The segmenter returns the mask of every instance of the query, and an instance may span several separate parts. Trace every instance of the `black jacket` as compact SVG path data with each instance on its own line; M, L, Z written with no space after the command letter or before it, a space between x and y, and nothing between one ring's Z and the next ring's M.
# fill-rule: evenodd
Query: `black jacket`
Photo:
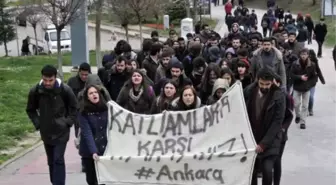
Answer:
M247 110L251 123L253 133L256 132L255 128L255 124L260 124L260 130L258 138L262 139L256 139L256 143L261 146L265 151L259 155L264 157L272 155L277 155L279 154L282 138L282 125L285 115L286 103L285 105L286 99L285 94L281 90L281 89L275 86L271 86L269 102L266 106L265 111L266 112L262 112L263 117L261 123L253 123L253 115L252 111L255 105L253 105L254 99L258 92L258 86L256 81L244 89L244 96L247 108Z
M327 28L326 24L322 24L318 23L319 24L316 24L314 29L315 39L317 41L324 42L325 38L325 37L327 34Z
M66 143L69 139L70 128L77 120L77 99L71 89L68 85L64 84L58 79L54 89L45 89L41 82L37 85L32 88L29 93L26 111L29 117L35 126L36 130L40 130L40 133L43 141L48 144Z
M315 77L317 76L315 64L310 61L310 59L308 59L308 61L305 67L302 67L301 63L300 65L300 60L295 61L292 66L291 71L291 75L293 82L293 89L300 92L306 92L316 85L317 78ZM301 78L302 75L304 75L308 76L308 80L307 81L303 81Z
M125 83L129 78L129 74L125 71L121 73L117 72L116 70L112 68L106 72L106 77L104 77L103 83L105 87L108 91L112 100L115 102L121 90Z
M79 75L77 75L72 77L68 80L67 84L72 90L76 97L77 97L79 92L84 89L85 85L85 82L84 82L80 79Z

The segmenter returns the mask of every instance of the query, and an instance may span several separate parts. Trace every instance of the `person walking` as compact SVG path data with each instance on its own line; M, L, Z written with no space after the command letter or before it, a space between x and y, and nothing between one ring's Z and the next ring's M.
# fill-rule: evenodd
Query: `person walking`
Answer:
M53 66L47 65L41 70L42 80L29 91L27 106L26 111L36 130L39 130L44 146L48 161L50 180L53 185L65 185L66 173L64 155L70 134L70 128L77 120L77 99L70 87L59 79L56 78L57 74L57 69Z
M325 38L327 34L328 31L327 28L326 24L324 22L324 18L321 18L319 23L316 24L314 30L314 37L318 44L318 50L317 55L320 59L322 56L322 47L325 40Z

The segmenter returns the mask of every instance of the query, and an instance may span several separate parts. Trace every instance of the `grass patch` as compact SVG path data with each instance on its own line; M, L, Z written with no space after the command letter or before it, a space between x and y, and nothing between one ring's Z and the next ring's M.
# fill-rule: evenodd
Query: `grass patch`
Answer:
M284 0L282 1L277 1L278 5L286 10L290 9L292 13L302 13L302 15L308 14L309 13L312 17L315 24L319 21L321 13L321 1L317 1L315 5L313 6L311 0L297 0L292 4L288 4L288 0ZM332 16L327 16L329 17L325 17L325 24L327 25L328 29L328 33L326 37L325 42L327 46L334 46L336 42L336 22L334 21ZM250 0L245 2L247 5L247 7L260 8L266 9L266 1L262 0Z
M30 57L13 57L1 58L0 67L0 108L1 112L0 117L0 150L4 150L10 147L16 146L17 142L26 136L30 132L34 131L33 125L26 114L25 110L27 102L27 98L30 88L37 84L41 78L40 71L44 65L49 64L57 66L57 58L53 56L52 57L42 56L32 56ZM10 156L0 156L0 161L12 157ZM65 73L64 79L67 79L72 75L69 73ZM65 61L68 56L64 56Z
M46 55L34 56L27 57L29 61L29 58L37 58L45 60L45 63L53 63L57 64L57 54L54 54L50 56ZM72 65L71 62L72 61L71 56L71 52L67 53L64 53L63 56L63 65L66 66L70 66ZM94 51L90 51L89 53L89 57L90 65L92 66L96 66L96 52ZM102 51L102 56L107 53L109 53L109 51Z
M0 157L0 166L2 164L11 158L15 156L13 155L1 154Z

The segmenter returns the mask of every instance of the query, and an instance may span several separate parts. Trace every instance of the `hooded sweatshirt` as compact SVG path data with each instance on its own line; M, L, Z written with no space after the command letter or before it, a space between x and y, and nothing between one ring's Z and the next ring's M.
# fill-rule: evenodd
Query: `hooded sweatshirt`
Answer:
M208 100L207 103L207 105L209 105L213 104L221 98L216 98L216 91L219 89L225 89L226 92L229 88L229 84L227 80L226 79L218 78L215 82L213 87L211 95Z

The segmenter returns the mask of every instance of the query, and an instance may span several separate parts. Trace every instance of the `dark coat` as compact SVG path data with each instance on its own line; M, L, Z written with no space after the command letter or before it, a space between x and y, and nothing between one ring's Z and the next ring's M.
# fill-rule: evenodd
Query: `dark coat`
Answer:
M72 77L68 80L67 84L72 90L74 93L77 98L79 92L84 89L85 85L86 82L84 82L80 79L79 75L77 75Z
M300 61L298 60L293 63L291 70L291 76L293 80L293 89L300 92L306 92L316 85L317 78L316 77L316 69L315 64L310 61L310 59L308 59L307 65L303 67L300 63ZM302 75L304 75L308 76L308 80L307 81L303 81L301 78Z
M104 111L106 112L102 112L82 114L79 115L80 127L81 130L80 134L81 138L80 141L79 152L82 157L91 157L95 153L102 156L106 148L107 142L107 135L108 115L108 111Z
M150 86L143 90L143 92L139 100L135 102L136 101L133 101L129 94L130 88L133 88L126 85L125 85L120 92L120 93L116 101L120 106L128 110L129 111L140 114L149 114L150 112L151 107L156 98L155 95L155 93L152 87Z
M150 55L146 57L142 63L142 68L146 69L147 75L151 80L152 81L154 82L155 80L156 71L159 66L160 63L158 61L157 63L154 61L153 60L150 56Z
M314 32L315 36L315 40L320 42L324 42L325 38L327 34L327 28L326 24L321 24L319 23L315 25Z
M112 100L115 102L121 90L125 83L129 78L129 74L125 71L122 73L120 73L116 72L116 70L112 68L113 69L108 70L106 74L107 74L103 81L104 86L105 86L109 93Z
M264 152L259 155L264 157L272 155L277 155L279 154L282 138L282 124L285 116L286 102L286 98L284 93L276 86L272 86L269 96L270 96L268 104L266 105L265 112L262 112L262 119L261 123L253 123L254 117L253 113L251 113L254 108L253 101L258 92L258 86L256 81L244 89L244 96L247 108L247 110L251 123L252 130L255 136L256 130L255 124L260 124L260 129L258 133L260 139L256 139L256 143L264 149Z
M26 111L30 119L33 123L36 129L36 130L40 130L41 137L44 143L51 144L66 143L69 139L70 127L76 122L77 118L77 99L70 87L65 84L63 84L58 78L54 88L49 90L44 88L42 81L37 85L32 88L29 93Z

